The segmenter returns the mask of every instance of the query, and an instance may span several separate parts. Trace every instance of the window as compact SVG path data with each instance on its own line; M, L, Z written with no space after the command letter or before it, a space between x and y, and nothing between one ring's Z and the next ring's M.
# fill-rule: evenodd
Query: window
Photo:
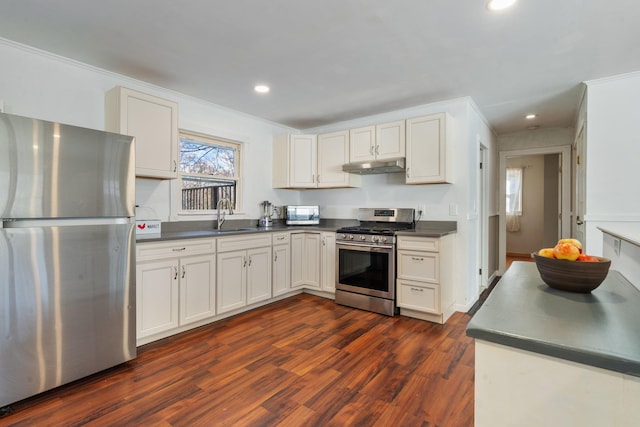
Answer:
M516 232L520 230L520 218L522 214L522 196L523 174L523 168L506 168L506 219L507 231L512 232Z
M181 131L180 136L180 151L179 155L180 167L180 177L181 208L183 212L198 212L202 213L215 210L219 200L226 198L230 200L233 209L238 209L240 172L240 161L241 147L239 143L214 138L209 136Z

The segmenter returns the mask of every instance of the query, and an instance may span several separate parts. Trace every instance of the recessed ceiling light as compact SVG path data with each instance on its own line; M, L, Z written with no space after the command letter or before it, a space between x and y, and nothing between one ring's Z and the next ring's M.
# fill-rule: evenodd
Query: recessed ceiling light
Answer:
M268 93L270 90L269 86L265 85L255 85L254 88L255 92L263 94Z
M512 6L516 1L517 0L490 0L487 5L487 8L492 11L497 11L506 9Z
M524 117L527 119L533 119L537 117L537 115L535 114L528 114Z

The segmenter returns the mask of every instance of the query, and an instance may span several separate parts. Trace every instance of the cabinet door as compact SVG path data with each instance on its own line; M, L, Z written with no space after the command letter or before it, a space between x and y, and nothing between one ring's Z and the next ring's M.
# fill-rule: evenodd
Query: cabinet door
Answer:
M180 325L184 325L190 323L215 315L215 302L216 298L215 281L215 255L187 257L180 260Z
M145 177L158 178L177 178L177 150L178 136L177 103L125 88L117 87L107 94L106 111L106 116L107 129L135 137L136 151L136 175Z
M316 186L316 180L317 148L315 135L291 135L290 146L290 187L297 187L308 188Z
M439 254L434 252L424 252L397 250L397 278L404 279L428 282L433 283L439 283L440 276L439 273Z
M349 147L350 152L349 156L350 162L361 162L375 159L375 126L369 126L350 130L349 142L350 148Z
M446 167L446 130L445 113L439 114L410 119L406 120L406 131L407 135L406 148L406 182L411 184L448 182Z
M251 304L257 302L269 299L271 298L271 269L272 265L271 254L271 247L265 247L248 250L247 257L248 261L247 266L246 282L247 290L247 304Z
M350 179L351 175L342 171L342 165L349 162L349 132L347 131L318 135L318 171L317 181L318 187L345 187L350 185Z
M303 261L305 258L305 252L304 248L305 244L305 233L296 233L291 235L291 284L292 288L300 287L305 284L305 265Z
M288 292L291 287L290 276L291 278L290 261L290 248L289 244L273 245L273 280L272 284L273 294L274 297Z
M336 260L335 237L335 233L322 233L321 271L321 289L328 292L335 292L335 281L336 283L335 270Z
M154 262L138 263L136 267L136 277L137 335L138 339L178 327L178 315L179 311L178 302L179 264L177 259Z
M320 288L320 261L321 237L319 233L305 233L305 239L304 252L305 256L304 263L304 271L305 283L307 287Z
M235 251L229 252L217 253L217 313L220 314L245 306L246 302L245 290L246 286L246 266L248 261L246 251Z
M375 153L378 160L401 158L405 158L405 120L401 120L376 126L376 142Z

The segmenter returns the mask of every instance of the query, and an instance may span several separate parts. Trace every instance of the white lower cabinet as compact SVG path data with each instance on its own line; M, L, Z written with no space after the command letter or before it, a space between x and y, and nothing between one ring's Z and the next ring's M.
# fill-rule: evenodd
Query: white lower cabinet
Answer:
M396 283L397 305L400 309L400 314L444 324L453 312L453 263L455 235L448 235L439 238L404 236L398 236L397 249L397 279Z
M321 254L321 276L320 274L321 282L321 289L326 292L335 293L335 285L336 279L335 275L336 261L336 254L335 233L331 232L323 232L321 236L322 241Z
M290 259L291 255L290 246L290 237L289 233L274 233L273 238L273 251L272 288L273 297L288 293L291 289L291 266Z
M217 311L219 315L257 302L266 300L271 298L271 274L272 262L271 233L265 233L257 236L253 235L223 238L218 239L217 276Z
M169 331L215 315L215 239L198 239L153 243L138 243L136 249L137 256L136 277L137 339L139 344L151 341L148 337L155 336L161 337L170 335Z
M320 289L320 249L321 233L310 233L304 232L302 233L291 233L291 274L292 288L296 288L303 287L315 289Z

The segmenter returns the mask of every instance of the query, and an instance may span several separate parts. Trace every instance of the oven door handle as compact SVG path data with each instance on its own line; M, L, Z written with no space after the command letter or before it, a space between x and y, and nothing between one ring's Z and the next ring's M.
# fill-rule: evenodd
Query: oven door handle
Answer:
M337 248L349 249L351 248L357 250L363 250L359 248L362 248L371 251L375 251L376 249L385 250L393 250L394 246L392 245L373 245L357 243L343 243L341 242L336 244Z

